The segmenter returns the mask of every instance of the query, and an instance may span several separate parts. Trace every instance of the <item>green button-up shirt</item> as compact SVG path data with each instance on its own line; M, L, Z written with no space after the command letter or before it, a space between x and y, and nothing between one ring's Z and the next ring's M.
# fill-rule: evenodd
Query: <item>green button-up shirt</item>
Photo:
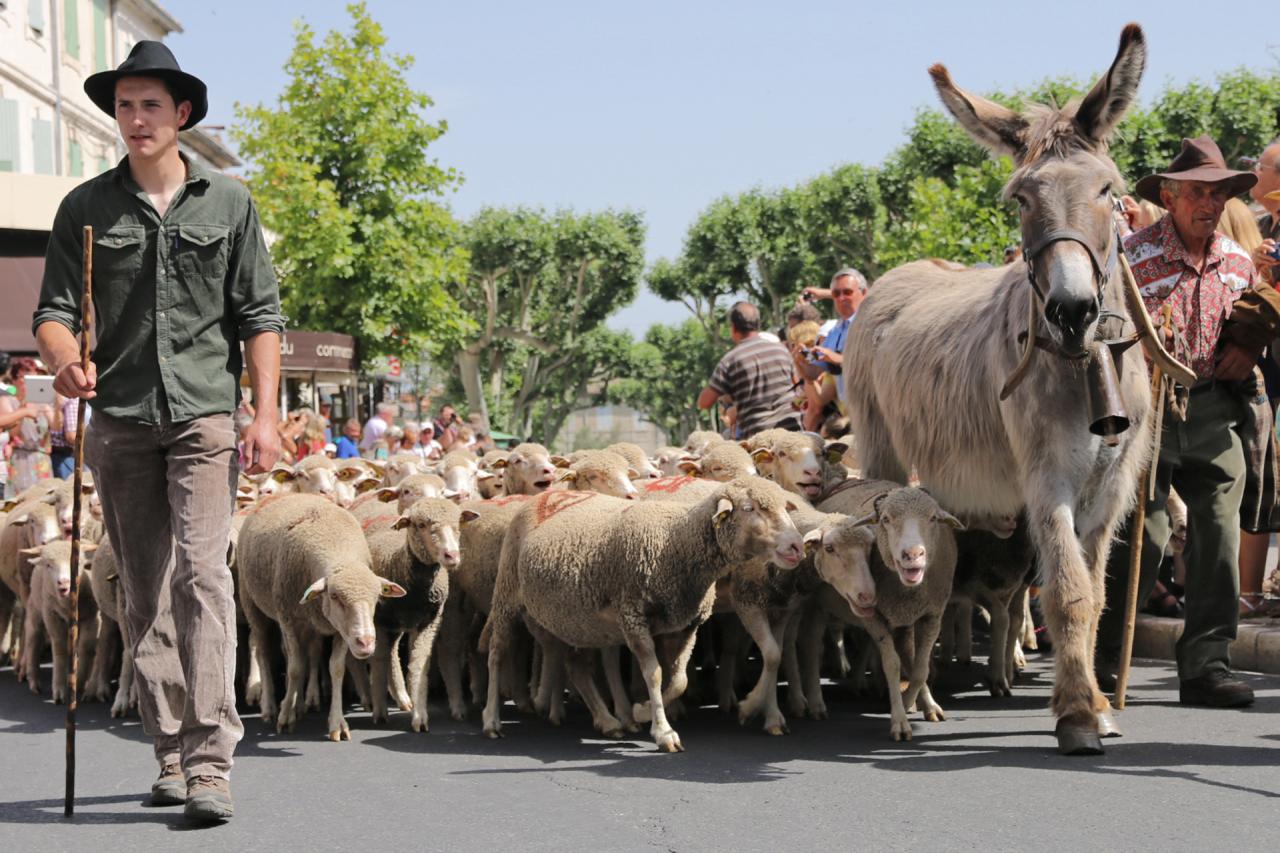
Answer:
M113 416L156 425L165 411L171 423L232 411L238 406L242 365L239 342L263 332L284 330L277 283L248 188L232 178L211 172L185 157L187 176L162 218L130 174L127 158L113 169L77 187L60 203L49 242L39 305L33 319L33 330L46 321L56 321L79 335L84 225L93 225L93 288L96 344L93 357L98 369L97 394L92 407Z

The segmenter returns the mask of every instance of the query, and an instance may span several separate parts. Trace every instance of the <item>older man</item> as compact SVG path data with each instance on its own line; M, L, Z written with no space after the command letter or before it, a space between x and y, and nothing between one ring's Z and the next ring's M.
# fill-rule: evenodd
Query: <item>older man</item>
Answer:
M736 407L740 438L746 438L765 429L777 427L799 429L798 416L792 404L791 359L785 347L775 340L768 340L760 334L760 314L755 305L739 301L730 308L729 317L734 348L722 357L697 401L699 409L710 409L722 398L731 398Z
M1260 231L1264 239L1263 244L1254 252L1253 261L1260 271L1271 271L1269 278L1274 283L1276 279L1274 270L1280 263L1271 256L1280 240L1280 136L1269 144L1255 161L1253 169L1258 181L1250 191L1250 195L1266 212L1257 220Z
M824 291L817 288L807 288L805 292L813 298L832 298L837 318L822 326L820 339L812 349L810 359L806 362L798 362L797 367L806 379L817 380L825 374L839 375L842 370L842 355L849 328L858 309L868 290L868 281L856 268L846 267L836 272L832 278L829 290ZM843 405L844 397L844 383L837 378L834 382L836 395Z
M1167 312L1173 329L1172 354L1195 371L1197 379L1190 391L1185 420L1166 410L1156 469L1155 497L1147 506L1143 535L1141 601L1149 594L1171 528L1165 504L1172 485L1187 502L1191 531L1186 552L1186 622L1177 650L1181 703L1234 708L1253 702L1252 688L1230 674L1228 648L1237 631L1239 512L1246 466L1238 430L1244 418L1254 363L1280 323L1274 290L1259 281L1247 252L1215 229L1227 200L1248 190L1258 179L1252 174L1228 169L1216 144L1207 135L1185 142L1167 172L1148 176L1137 182L1136 194L1166 209L1169 215L1129 236L1124 244L1147 308L1158 325ZM1099 685L1111 690L1120 643L1130 547L1121 543L1113 549L1108 570L1107 609L1097 637ZM1132 541L1129 532L1120 532L1117 543Z

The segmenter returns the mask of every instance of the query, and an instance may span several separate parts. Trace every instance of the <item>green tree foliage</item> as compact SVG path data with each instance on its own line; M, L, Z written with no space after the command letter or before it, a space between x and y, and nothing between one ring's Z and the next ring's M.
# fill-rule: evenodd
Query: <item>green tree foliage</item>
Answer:
M677 442L693 430L711 428L711 412L697 409L696 399L726 347L708 336L702 323L693 318L678 325L652 325L642 341L633 346L630 357L629 374L612 384L609 397L611 401L628 405L644 413Z
M266 229L277 236L271 252L281 276L284 308L294 326L347 333L357 337L361 359L382 354L409 356L463 335L468 326L445 287L466 274L466 254L458 244L456 223L439 199L459 182L458 175L427 157L426 148L446 131L446 122L427 120L431 98L410 88L404 76L413 58L387 53L385 35L362 2L347 7L353 22L349 33L331 32L319 39L306 24L297 25L294 47L285 67L290 79L274 107L239 105L235 139L252 166L247 176Z
M608 316L634 299L643 268L644 222L639 215L628 211L579 214L520 209L482 209L466 226L463 236L470 255L470 270L455 295L476 330L447 353L458 366L470 410L518 435L530 434L539 402L554 407L557 389L577 387L572 380L582 360L604 355L599 338L590 336Z

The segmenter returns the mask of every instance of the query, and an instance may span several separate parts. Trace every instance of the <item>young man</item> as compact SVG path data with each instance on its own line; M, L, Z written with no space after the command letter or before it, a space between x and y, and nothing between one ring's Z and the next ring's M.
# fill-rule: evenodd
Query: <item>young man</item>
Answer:
M83 85L92 102L115 119L129 155L116 168L79 186L64 199L55 218L33 331L60 394L90 400L94 413L85 436L86 459L95 474L110 540L118 555L144 728L153 738L161 771L150 796L154 805L185 804L185 816L194 823L224 820L233 814L228 777L235 745L243 734L234 698L236 621L226 557L237 481L236 433L232 418L239 399L242 341L257 409L242 438L250 473L269 470L279 455L277 396L280 334L284 326L276 284L254 206L242 183L203 168L179 153L178 133L202 119L208 107L205 83L181 70L171 52L159 42L141 41L118 69L91 75ZM92 364L82 372L76 336L81 328L82 228L92 225L96 347Z

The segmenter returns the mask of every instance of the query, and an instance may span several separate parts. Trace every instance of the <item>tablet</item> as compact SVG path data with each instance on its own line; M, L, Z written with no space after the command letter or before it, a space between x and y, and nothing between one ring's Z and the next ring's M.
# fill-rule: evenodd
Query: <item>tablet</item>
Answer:
M24 378L26 396L25 403L37 405L54 405L56 401L54 387L54 377L49 375L29 375Z

